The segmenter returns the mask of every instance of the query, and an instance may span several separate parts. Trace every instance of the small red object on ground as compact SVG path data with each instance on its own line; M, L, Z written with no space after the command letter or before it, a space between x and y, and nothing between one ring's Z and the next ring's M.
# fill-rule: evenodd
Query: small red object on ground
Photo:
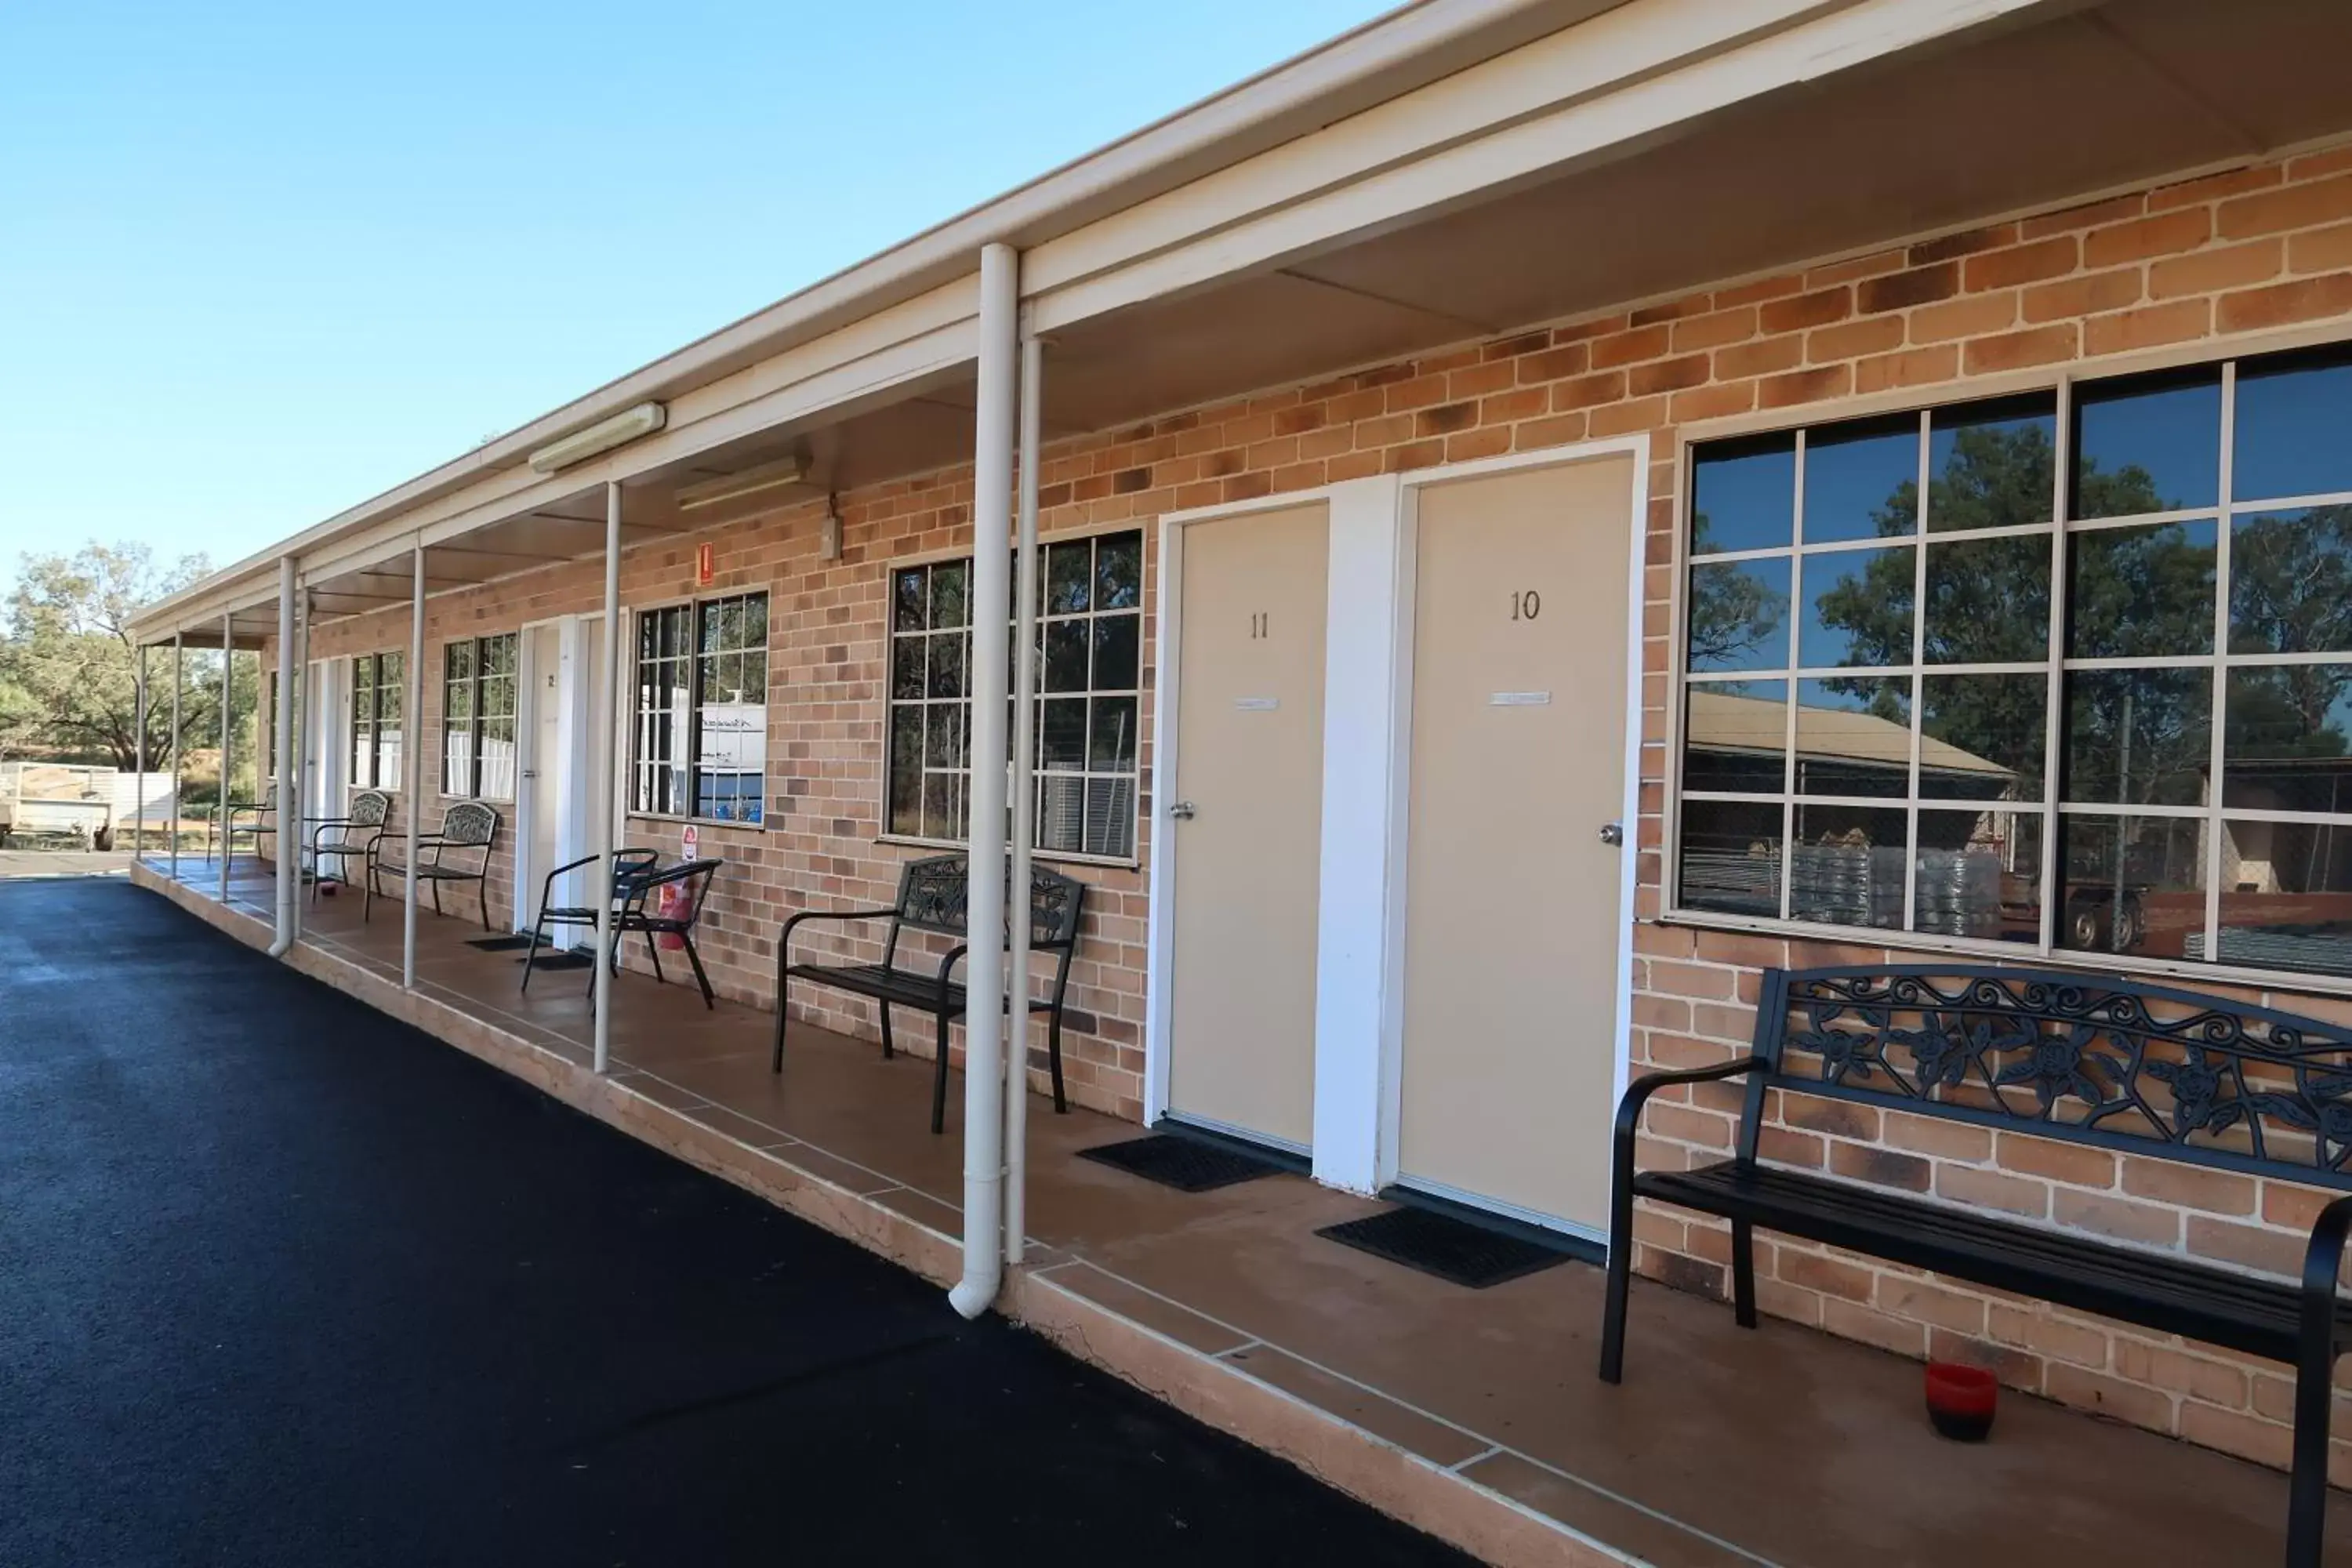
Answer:
M1930 1421L1940 1435L1958 1441L1975 1442L1986 1439L1995 1415L1999 1384L1993 1373L1982 1368L1958 1363L1930 1362L1926 1368L1926 1396Z

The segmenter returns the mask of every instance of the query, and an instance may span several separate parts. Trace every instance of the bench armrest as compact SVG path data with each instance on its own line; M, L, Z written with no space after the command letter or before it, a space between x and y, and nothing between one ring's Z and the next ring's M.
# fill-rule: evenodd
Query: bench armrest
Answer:
M1652 1073L1633 1081L1616 1112L1614 1133L1617 1191L1628 1193L1634 1170L1634 1152L1641 1112L1649 1099L1661 1089L1678 1085L1723 1080L1769 1068L1765 1059L1751 1055L1706 1068Z
M788 948L793 931L802 923L814 921L850 922L894 917L899 912L894 906L889 908L844 910L805 910L795 913L783 922L777 940L776 951L780 984L782 972L788 962Z
M2352 1237L2352 1194L2336 1197L2323 1209L2315 1223L2306 1247L2302 1281L2301 1344L2303 1367L2332 1367L2339 1273L2347 1237Z

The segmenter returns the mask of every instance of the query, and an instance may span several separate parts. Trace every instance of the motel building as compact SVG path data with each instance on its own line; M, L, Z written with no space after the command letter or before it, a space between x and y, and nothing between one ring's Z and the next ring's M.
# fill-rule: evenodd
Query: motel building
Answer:
M2276 1289L2303 1279L2315 1221L2349 1187L2352 972L2352 6L2307 0L1422 0L919 235L231 566L141 616L144 701L161 712L195 660L257 659L273 779L217 856L146 833L136 880L347 993L916 1270L1488 1560L1588 1563L2218 1563L2285 1561L2297 1372L2285 1355L1644 1197L1612 1163L1619 1101L1647 1073L1736 1067L1781 1025L1809 1033L1781 1065L1845 1097L1719 1076L1652 1096L1631 1151L1645 1178L1726 1161L1752 1114L1762 1164L1864 1193ZM1078 890L1056 1061L1045 1015L1008 1026L1002 988L1051 996L1065 954L960 965L971 1026L872 999L779 967L881 964L887 923L787 919L890 909L909 863L963 855ZM1840 1035L1779 973L1829 966L1939 975L1994 965L2053 996L2156 987L2137 1025L1993 1039L1938 1080L1916 1030ZM712 1007L676 948L626 934L619 975L509 951L548 900L591 912L551 942L593 952L609 849L716 865L691 933ZM1317 1234L1402 1206L1564 1262L1470 1289ZM1164 1126L1281 1170L1188 1193L1083 1156ZM1920 1400L1924 1360L1990 1368L2004 1392L1982 1447L1937 1437ZM440 853L481 881L412 879L405 837L473 817L491 839ZM1006 881L975 875L926 907L965 931L1005 927ZM1606 1257L1632 1272L1622 1382L1600 1377ZM2308 1019L2216 1034L2169 1026L2206 1004ZM964 936L910 928L890 962L926 977ZM2352 1563L2352 1500L2315 1491L2329 1549ZM2352 1485L2351 1419L2316 1460ZM929 1119L944 1041L944 1131Z

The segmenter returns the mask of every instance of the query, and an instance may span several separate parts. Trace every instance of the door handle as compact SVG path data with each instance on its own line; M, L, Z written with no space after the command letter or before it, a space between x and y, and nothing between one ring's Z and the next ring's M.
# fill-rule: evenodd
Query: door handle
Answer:
M1598 837L1602 844L1612 847L1621 847L1624 840L1622 823L1612 821L1601 825L1598 831Z
M537 769L525 769L520 773L520 777L525 780L534 780L539 776Z
M1196 815L1196 808L1193 803L1181 800L1171 804L1169 808L1169 815L1171 818L1179 820L1192 820Z

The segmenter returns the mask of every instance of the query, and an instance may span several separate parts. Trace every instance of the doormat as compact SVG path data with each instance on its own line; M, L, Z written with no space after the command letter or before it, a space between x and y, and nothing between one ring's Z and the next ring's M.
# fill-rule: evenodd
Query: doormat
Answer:
M575 970L593 967L595 959L590 954L564 952L551 952L543 949L539 954L527 960L534 969L551 971ZM524 963L526 959L519 958L514 962Z
M511 934L468 940L467 945L479 950L488 952L517 951L526 949L531 945L533 940L529 934Z
M1402 1206L1373 1215L1318 1229L1316 1235L1470 1289L1483 1289L1570 1260L1572 1253L1416 1206Z
M1285 1166L1241 1152L1181 1136L1157 1134L1081 1151L1080 1156L1183 1192L1204 1192L1285 1172Z

